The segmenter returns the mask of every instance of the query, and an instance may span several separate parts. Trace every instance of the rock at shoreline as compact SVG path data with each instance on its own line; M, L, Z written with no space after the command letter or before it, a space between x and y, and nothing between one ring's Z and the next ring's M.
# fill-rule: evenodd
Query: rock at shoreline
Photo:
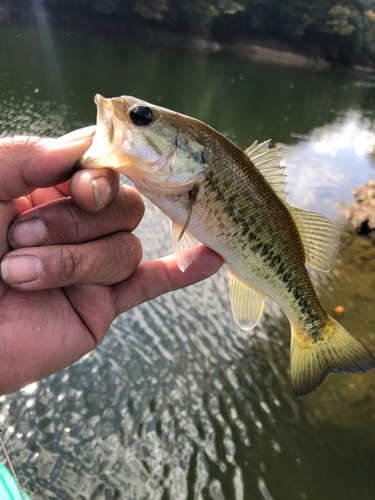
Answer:
M362 234L369 234L375 243L375 180L371 180L362 187L357 187L352 190L355 200L351 205L344 215L350 220L356 231Z

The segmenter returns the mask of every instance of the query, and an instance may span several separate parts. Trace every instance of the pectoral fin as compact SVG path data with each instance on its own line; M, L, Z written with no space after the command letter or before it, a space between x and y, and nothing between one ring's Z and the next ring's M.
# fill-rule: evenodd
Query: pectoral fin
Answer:
M179 269L184 272L190 264L194 261L197 256L197 252L195 253L190 251L188 252L190 248L199 246L200 242L191 236L189 232L183 231L183 226L182 226L174 221L171 221L171 232L173 248L174 252L178 265Z
M254 290L240 281L228 270L229 274L229 287L232 310L236 322L241 329L246 330L253 329L258 324L263 312L266 294L265 295Z
M188 193L188 211L186 220L183 227L182 228L179 236L178 237L178 242L182 239L185 232L187 228L191 218L193 206L196 200L196 199L198 192L198 186L194 186Z

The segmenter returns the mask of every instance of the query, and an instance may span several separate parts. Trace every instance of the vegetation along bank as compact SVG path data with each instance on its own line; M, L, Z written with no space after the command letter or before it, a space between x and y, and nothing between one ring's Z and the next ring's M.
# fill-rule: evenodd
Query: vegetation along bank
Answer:
M72 0L37 0L29 3L24 0L3 0L0 9L0 17L7 20L44 15L58 24L72 24L77 27L118 31L145 37L181 37L204 40L209 44L217 45L245 43L296 52L311 59L328 61L332 64L359 65L375 68L375 6L372 0L268 0Z

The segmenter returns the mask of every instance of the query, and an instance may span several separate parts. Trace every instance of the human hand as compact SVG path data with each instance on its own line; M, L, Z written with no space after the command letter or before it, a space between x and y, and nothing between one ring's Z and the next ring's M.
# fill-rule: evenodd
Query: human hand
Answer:
M75 165L90 145L94 126L67 135L57 140L26 137L0 139L0 247L1 269L0 296L0 395L13 392L33 382L65 368L96 347L101 342L115 317L143 302L168 292L202 280L216 272L223 265L222 257L201 245L198 257L183 274L180 270L174 257L140 263L142 254L140 242L132 233L143 217L144 207L141 197L135 190L119 184L118 174L111 169L88 170L75 172Z

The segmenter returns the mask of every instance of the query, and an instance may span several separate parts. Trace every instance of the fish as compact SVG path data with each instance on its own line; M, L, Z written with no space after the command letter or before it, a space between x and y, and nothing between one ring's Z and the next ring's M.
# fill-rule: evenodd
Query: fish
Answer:
M274 300L287 316L291 327L290 356L290 374L292 390L297 399L312 394L331 372L352 373L364 373L375 367L375 359L369 350L323 309L308 274L306 263L320 271L327 272L333 267L339 248L339 232L334 223L323 215L293 207L288 204L284 168L280 163L279 147L270 147L270 141L255 142L244 152L221 134L201 121L130 96L105 98L97 93L95 100L97 107L97 126L92 145L79 162L79 168L113 168L126 176L136 188L170 218L173 248L179 268L184 272L196 256L191 248L202 243L222 256L229 274L229 295L234 318L240 329L251 330L257 325L262 315L266 296Z

